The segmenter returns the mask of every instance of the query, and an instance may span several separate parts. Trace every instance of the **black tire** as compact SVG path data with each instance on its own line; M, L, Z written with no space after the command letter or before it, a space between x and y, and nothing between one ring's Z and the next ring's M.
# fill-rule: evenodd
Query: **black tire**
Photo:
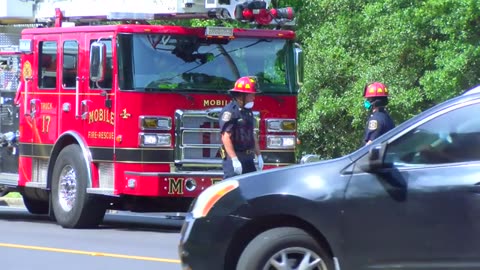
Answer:
M35 214L47 214L49 209L49 205L48 201L44 201L32 199L25 195L22 195L24 204L26 208L30 213Z
M58 224L65 228L90 228L97 227L102 221L106 211L106 204L94 196L87 193L88 184L88 172L81 148L76 143L65 147L60 153L55 163L52 178L52 193L51 191L53 213Z
M279 269L271 265L272 261L278 262L282 260L280 253L288 254L288 263L295 263L289 268L281 268L284 269L304 269L327 270L333 270L332 262L332 258L326 255L323 248L308 234L304 231L300 229L291 227L281 227L268 230L260 234L251 241L246 247L241 255L237 264L236 270L268 270ZM318 264L315 268L300 268L298 264L308 254L312 255L309 262L313 264L315 260ZM287 261L282 262L287 264Z

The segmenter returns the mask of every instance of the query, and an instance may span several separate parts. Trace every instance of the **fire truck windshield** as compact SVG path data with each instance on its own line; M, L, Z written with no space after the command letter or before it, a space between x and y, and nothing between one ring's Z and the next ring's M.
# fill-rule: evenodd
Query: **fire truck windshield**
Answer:
M195 36L155 34L120 34L118 38L118 55L119 85L121 90L148 91L224 92L232 88L234 83L239 77L248 75L257 76L262 93L295 93L295 88L290 79L293 62L290 58L293 44L289 40L277 39L249 38L238 38L231 40L219 39L209 40L201 39Z

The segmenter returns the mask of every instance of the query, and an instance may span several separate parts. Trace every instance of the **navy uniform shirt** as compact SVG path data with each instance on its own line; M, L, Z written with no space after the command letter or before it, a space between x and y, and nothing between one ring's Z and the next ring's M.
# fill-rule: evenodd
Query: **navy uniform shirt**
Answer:
M220 113L219 122L221 133L226 132L231 132L231 138L233 146L235 151L253 150L255 146L254 135L254 117L252 111L249 109L241 108L236 101L232 101L224 107Z
M364 141L365 143L369 141L373 140L395 127L394 123L387 111L383 108L379 108L377 111L373 112L368 120L367 125L365 132Z

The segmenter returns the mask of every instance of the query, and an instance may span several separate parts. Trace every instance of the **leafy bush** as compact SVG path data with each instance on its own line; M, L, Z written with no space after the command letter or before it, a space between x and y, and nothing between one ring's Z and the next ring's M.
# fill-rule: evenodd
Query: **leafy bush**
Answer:
M480 54L478 44L480 40L480 10L476 0L430 0L422 1L400 0L379 0L361 1L339 0L305 0L296 15L299 15L298 38L306 53L305 84L299 96L299 135L302 142L300 153L316 153L325 158L337 157L350 152L360 146L368 113L363 108L363 90L366 83L374 81L381 81L389 87L391 97L389 109L397 124L433 105L459 94L465 90L479 84L480 62L476 60Z

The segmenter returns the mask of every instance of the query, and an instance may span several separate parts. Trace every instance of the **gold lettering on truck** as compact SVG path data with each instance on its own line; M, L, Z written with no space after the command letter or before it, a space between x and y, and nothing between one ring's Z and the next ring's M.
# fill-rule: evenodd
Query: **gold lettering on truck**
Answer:
M115 114L107 109L96 109L94 110L89 112L88 123L91 124L91 123L104 122L109 124L114 125L114 120Z
M213 185L223 180L223 178L211 178L211 184Z
M52 110L53 108L53 104L51 103L41 103L41 109L44 110Z
M112 131L88 131L87 136L90 139L96 139L109 140L113 140L114 138L114 132Z
M219 106L223 107L227 105L228 103L228 101L226 100L216 100L214 99L208 100L207 99L203 101L203 105L204 107Z
M51 121L51 117L48 115L43 115L42 118L42 133L49 133L49 129Z
M183 178L169 178L168 181L168 194L175 194L182 195L183 193Z

